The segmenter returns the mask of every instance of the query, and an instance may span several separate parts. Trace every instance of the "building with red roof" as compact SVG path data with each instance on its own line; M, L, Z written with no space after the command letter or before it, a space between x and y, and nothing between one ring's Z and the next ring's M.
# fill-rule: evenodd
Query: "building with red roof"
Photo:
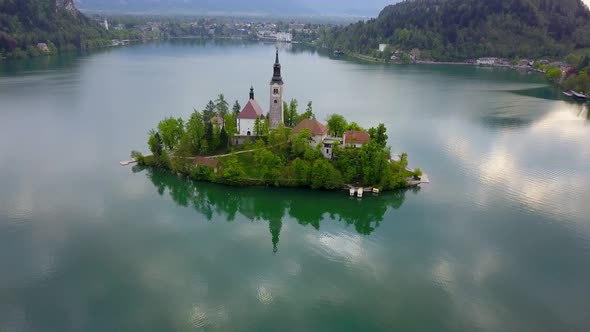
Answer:
M243 136L251 136L255 135L254 130L256 119L264 119L264 117L262 109L254 97L254 90L251 86L249 100L238 115L237 118L237 123L238 135Z
M353 147L359 148L370 141L370 136L368 132L364 131L357 131L349 130L343 133L343 142L344 146Z

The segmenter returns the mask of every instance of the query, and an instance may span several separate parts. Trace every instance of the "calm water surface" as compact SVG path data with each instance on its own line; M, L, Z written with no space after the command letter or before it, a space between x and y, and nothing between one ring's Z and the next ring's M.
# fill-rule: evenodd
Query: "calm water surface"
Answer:
M340 193L257 188L239 189L182 180L168 173L119 167L132 149L146 150L147 131L165 116L186 116L220 93L245 104L251 84L262 107L268 109L268 88L274 57L273 45L184 42L134 46L81 57L63 57L0 64L0 331L519 331L586 331L590 329L590 125L586 107L567 102L538 76L477 68L434 66L384 66L343 61L303 49L292 48L280 51L287 98L298 98L301 110L310 99L320 120L336 112L366 127L386 123L393 152L408 152L411 165L426 170L433 182L418 191L399 192L357 200Z

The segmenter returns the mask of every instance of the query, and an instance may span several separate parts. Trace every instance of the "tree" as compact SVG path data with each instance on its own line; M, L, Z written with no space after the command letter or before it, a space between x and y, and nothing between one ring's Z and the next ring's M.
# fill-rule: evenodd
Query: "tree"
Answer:
M224 121L225 127L224 127L226 132L228 136L228 147L232 144L232 140L231 139L238 133L237 130L236 117L235 113L233 113L225 116Z
M336 114L332 114L328 119L327 122L328 128L331 135L337 137L341 137L346 130L348 126L346 121L344 117L340 115Z
M241 107L238 101L237 99L232 107L233 113L237 119L238 114L241 112Z
M365 130L356 123L357 122L353 122L349 124L347 129L349 130L358 131L363 131Z
M215 115L216 106L212 100L210 100L203 111L203 121L206 123L210 121Z
M222 172L223 179L226 183L235 185L239 184L241 179L245 173L236 155L230 155L223 163L223 174Z
M548 70L547 69L546 75L547 79L552 82L557 83L561 79L562 73L561 69L559 68L552 68Z
M184 124L182 118L175 119L170 117L161 121L158 125L158 130L160 134L163 145L169 150L173 149L179 142L181 138L184 134Z
M369 134L371 138L372 141L376 142L380 147L385 148L387 144L388 137L387 133L386 135L387 130L384 124L381 123L377 128L373 128L369 129Z
M220 133L220 137L219 142L220 140L220 146L225 148L229 147L229 139L227 131L226 132L225 127L222 127Z
M191 146L191 150L194 155L198 153L205 135L205 125L203 121L202 116L198 111L194 110L186 124L186 135L188 136L189 142Z
M214 130L213 125L209 122L207 122L205 126L205 140L207 148L205 151L206 153L214 151L216 147L215 148L214 141ZM204 145L203 143L202 146Z
M290 115L290 111L288 103L285 101L283 101L283 115L284 123L287 127L288 125L288 119Z
M296 99L291 99L291 100L288 107L288 112L285 112L285 125L288 127L293 127L297 124L296 122L298 118L298 113L297 111L298 103Z
M334 167L330 162L323 158L319 158L313 163L313 167L311 171L311 187L314 189L324 188L325 189L336 189L342 185L342 179L340 174Z
M257 117L255 121L253 131L254 129L254 135L257 136L261 136L262 134L262 126L261 122L260 117Z
M216 100L215 103L215 107L220 117L225 118L229 111L229 105L227 101L225 99L224 94L220 94Z
M274 154L267 149L259 149L254 152L254 160L256 164L258 174L262 179L276 182L280 176L281 170L281 161L280 157Z
M297 123L298 123L304 119L315 119L315 116L313 112L312 102L310 100L307 105L306 112L302 113L298 118Z
M293 172L298 184L302 186L310 185L311 168L309 162L306 161L299 158L297 158L293 161L292 166Z
M159 133L151 129L150 134L148 141L148 145L150 150L154 156L154 157L159 158L163 150L161 137Z

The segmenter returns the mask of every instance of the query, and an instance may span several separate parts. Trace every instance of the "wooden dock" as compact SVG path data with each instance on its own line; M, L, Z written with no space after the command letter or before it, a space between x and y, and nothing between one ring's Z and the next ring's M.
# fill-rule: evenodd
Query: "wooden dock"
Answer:
M134 159L130 160L128 160L119 162L119 163L121 166L125 166L136 163L138 161Z

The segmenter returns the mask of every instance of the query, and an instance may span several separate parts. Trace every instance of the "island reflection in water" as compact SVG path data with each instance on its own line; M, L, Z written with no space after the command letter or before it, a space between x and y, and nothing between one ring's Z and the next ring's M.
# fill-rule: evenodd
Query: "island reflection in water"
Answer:
M295 219L301 225L305 226L309 225L320 231L322 221L326 220L326 213L331 220L336 220L353 226L357 233L364 235L370 235L379 227L388 209L399 209L404 202L407 190L402 190L376 195L369 195L363 199L347 197L344 192L328 192L289 188L239 188L194 181L184 177L180 177L168 171L134 166L133 173L144 172L157 189L158 194L163 195L168 192L173 201L180 206L193 208L204 216L209 221L225 217L228 222L234 221L239 214L254 222L263 221L268 222L271 235L273 252L277 252L283 220L287 216ZM420 191L419 186L408 191L415 193Z

